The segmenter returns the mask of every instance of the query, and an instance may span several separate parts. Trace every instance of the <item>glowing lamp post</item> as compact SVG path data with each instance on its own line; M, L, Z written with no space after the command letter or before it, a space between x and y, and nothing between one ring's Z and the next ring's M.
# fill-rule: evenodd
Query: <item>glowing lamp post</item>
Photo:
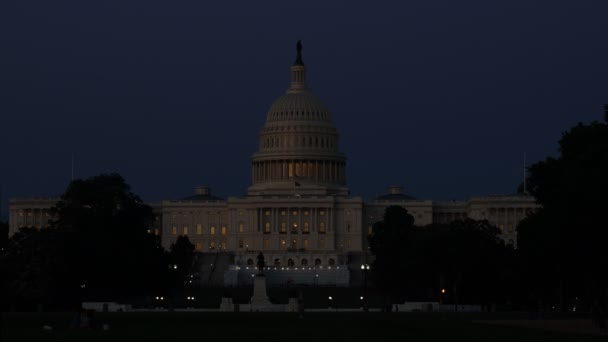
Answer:
M361 298L363 302L363 310L368 313L367 293L367 276L370 269L371 268L369 264L363 264L362 263L361 268L363 275L363 282L364 280L363 289L363 295Z

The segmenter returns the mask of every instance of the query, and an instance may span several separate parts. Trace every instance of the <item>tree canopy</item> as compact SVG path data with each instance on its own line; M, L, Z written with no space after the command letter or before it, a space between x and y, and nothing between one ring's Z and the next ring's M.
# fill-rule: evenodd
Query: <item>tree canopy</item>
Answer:
M4 287L17 298L40 303L51 303L53 298L66 305L84 300L119 300L158 293L168 284L169 258L161 247L159 237L151 233L151 225L154 219L152 208L144 204L138 196L131 192L130 187L119 174L105 174L83 180L76 180L71 183L52 211L54 219L48 229L23 229L12 237L0 262L0 266L10 280L2 283Z
M0 248L4 248L7 245L8 241L9 226L8 223L0 220Z
M373 234L369 239L371 252L376 256L372 268L373 279L377 288L385 293L391 301L400 301L404 299L416 301L446 301L454 303L461 302L484 304L495 303L508 296L502 289L504 284L509 282L513 249L505 244L499 235L500 231L487 221L478 221L470 219L443 224L434 224L422 227L416 227L412 216L402 207L395 206L387 208L383 220L373 225ZM446 293L441 293L442 288Z
M605 212L608 205L608 123L593 122L589 124L580 123L563 134L559 144L559 155L534 164L529 169L528 185L530 191L542 206L540 210L522 222L518 228L518 243L522 257L527 260L528 272L535 279L536 297L543 295L545 300L559 301L563 309L566 301L578 297L604 297L608 280L603 271L608 265L608 249L605 244L608 239L608 217Z
M387 294L387 300L398 300L402 295L402 290L406 285L408 278L409 263L407 249L410 245L409 237L414 227L414 220L413 216L409 214L405 208L398 206L390 206L386 210L382 221L376 222L372 228L372 234L369 238L370 251L374 254L375 259L372 265L372 278L377 287Z
M175 281L178 288L183 288L184 282L189 274L191 273L194 261L194 253L195 247L186 235L182 235L177 237L176 241L171 245L169 254L171 262L174 268Z

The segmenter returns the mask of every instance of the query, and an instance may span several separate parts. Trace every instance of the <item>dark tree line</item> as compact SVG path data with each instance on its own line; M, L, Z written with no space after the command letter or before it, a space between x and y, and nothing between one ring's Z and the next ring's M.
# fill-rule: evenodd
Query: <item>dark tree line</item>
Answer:
M44 229L23 228L8 240L0 258L0 271L3 276L0 281L1 291L5 297L2 302L11 307L42 305L61 308L76 305L83 301L123 301L169 293L184 282L192 262L193 247L186 237L182 237L169 253L162 248L159 236L152 234L153 211L133 192L119 174L107 174L84 180L76 180L71 183L54 208L50 228ZM176 263L183 267L176 270Z
M376 256L372 268L372 276L374 283L386 296L387 302L414 301L437 301L445 303L472 303L488 305L502 303L505 299L503 289L506 285L514 248L505 245L499 237L499 230L487 222L468 219L447 224L434 224L422 227L413 226L414 219L403 207L391 206L386 209L384 219L373 226L373 233L370 237L370 250Z
M392 207L387 209L384 220L375 224L369 246L376 258L372 273L377 286L393 300L420 299L467 303L508 305L523 309L554 310L588 309L595 305L606 307L608 292L608 213L608 113L605 122L593 122L589 124L579 124L563 134L559 144L559 155L534 164L529 169L528 184L529 193L535 197L541 208L527 217L518 225L518 249L514 250L499 238L499 231L486 221L467 220L421 227L413 227L413 219L404 208Z
M548 158L530 167L528 183L531 194L536 197L542 208L521 223L518 229L518 241L521 257L525 261L524 270L530 282L528 296L535 298L539 307L554 306L563 310L579 303L589 306L596 302L605 305L608 288L608 278L605 271L608 265L608 114L605 122L593 122L589 124L579 124L563 134L559 144L559 155L555 158Z

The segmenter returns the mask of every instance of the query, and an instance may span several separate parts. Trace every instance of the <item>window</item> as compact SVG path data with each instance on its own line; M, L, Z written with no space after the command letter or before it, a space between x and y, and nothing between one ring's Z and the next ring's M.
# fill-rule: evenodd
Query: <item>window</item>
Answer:
M351 248L352 240L350 239L346 239L345 243L345 247L347 248Z
M216 244L214 240L213 240L211 241L210 242L210 249L215 249L216 245Z
M159 234L160 233L158 228L155 228L154 231L154 235L158 236Z
M303 233L308 234L310 231L309 222L304 222Z
M292 233L294 233L294 234L298 232L298 224L294 222L292 225Z
M226 248L227 245L225 240L224 240L222 241L221 242L221 248L222 250L226 250L227 246Z
M202 224L198 223L200 224L197 224L197 235L202 235Z
M252 266L254 264L253 262L253 258L252 260L251 258L247 260L247 264L248 266Z
M226 226L222 226L221 229L221 235L226 235L227 233L227 228Z
M177 235L177 228L178 227L174 226L172 228L172 235Z
M281 224L281 228L280 233L281 233L285 234L286 232L286 224L287 226L286 222L282 222Z
M215 226L211 226L210 229L210 235L215 235L216 231L216 227Z
M197 242L196 245L196 251L201 251L202 249L202 244L201 242Z
M289 258L291 259L288 259L288 266L294 266L294 262L293 259Z
M321 266L321 261L318 257L316 260L315 258L315 266Z
M322 216L326 215L325 214L325 212L326 211L323 210L319 211L319 215Z
M239 226L239 233L243 233L244 231L244 223L242 222L240 222L238 228Z
M508 226L508 232L513 232L514 228L513 230L513 226L514 225L510 224Z
M305 258L304 257L301 261L301 265L303 266L307 266L308 264L308 260Z
M243 248L244 246L244 241L243 239L239 239L239 248Z
M281 216L285 216L286 214L286 210L285 212L284 210L280 212Z
M265 225L264 229L264 233L270 233L271 231L271 226L270 222L266 222Z
M280 243L280 249L285 250L287 247L286 240L282 239Z
M372 225L369 225L368 228L368 234L371 235L372 235L373 231L373 229Z
M297 250L297 240L295 239L293 239L291 243L291 248L295 250L296 248Z
M303 212L304 216L309 216L309 212L310 211L306 210Z
M325 222L320 222L319 225L319 233L325 233L326 231L326 229Z
M270 248L270 239L265 239L264 242L264 248L265 250L269 250Z
M319 248L323 249L324 247L325 249L325 241L324 239L320 239L319 242Z
M304 239L303 242L303 247L304 249L308 249L309 245L309 241L308 239Z
M279 260L278 258L274 260L274 266L276 267L280 267L280 258Z
M294 210L292 213L292 216L297 216L298 215L298 211Z
M270 216L271 214L271 212L269 211L265 211L265 216Z
M351 227L350 223L347 223L346 231L349 232L351 231Z
M244 215L244 211L239 211L239 216L243 216Z
M328 264L330 266L336 265L335 264L335 260L332 258L330 258Z

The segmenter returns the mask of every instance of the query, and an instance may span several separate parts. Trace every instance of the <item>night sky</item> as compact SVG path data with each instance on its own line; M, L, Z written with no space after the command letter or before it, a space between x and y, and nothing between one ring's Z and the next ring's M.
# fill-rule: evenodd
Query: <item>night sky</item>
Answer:
M408 194L425 199L460 199L478 195L513 193L522 178L523 152L531 163L557 153L557 142L562 132L576 123L603 119L602 105L608 102L608 1L574 0L469 1L427 0L381 2L361 1L134 1L116 0L94 1L4 0L0 2L0 171L5 213L7 197L48 196L61 194L70 180L71 156L75 154L77 178L119 171L145 200L175 199L191 194L195 185L209 185L218 196L244 195L251 178L250 158L257 148L257 136L272 100L283 94L289 83L289 67L294 62L296 41L302 38L310 88L329 106L341 136L341 148L348 158L348 182L352 193L367 198L384 193L387 185L402 184Z

